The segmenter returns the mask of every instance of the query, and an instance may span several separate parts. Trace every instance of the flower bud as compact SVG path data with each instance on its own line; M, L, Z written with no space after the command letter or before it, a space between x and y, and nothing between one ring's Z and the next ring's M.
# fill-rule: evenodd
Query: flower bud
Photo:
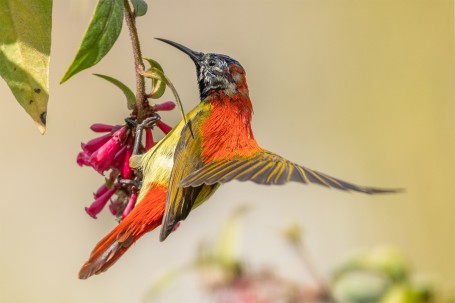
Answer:
M92 125L91 124L90 128L92 131L97 132L111 132L113 130L114 126L112 125L104 124L100 123L96 123Z
M171 101L167 101L160 104L156 104L154 107L155 110L158 111L169 111L174 109L176 105L175 103Z

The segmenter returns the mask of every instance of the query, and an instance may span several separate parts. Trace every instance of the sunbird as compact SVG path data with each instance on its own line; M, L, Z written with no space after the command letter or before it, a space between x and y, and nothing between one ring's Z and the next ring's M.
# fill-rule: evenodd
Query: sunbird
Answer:
M304 183L314 183L343 190L351 190L369 194L397 192L399 189L388 189L358 186L301 166L260 147L254 138L251 126L252 108L244 69L239 62L226 55L196 52L180 44L164 39L158 39L177 48L189 56L196 65L197 77L201 102L192 112L192 116L187 119L187 124L182 128L174 154L174 160L166 200L166 208L159 239L163 241L170 233L178 222L185 219L193 208L199 205L223 183L233 180L244 181L248 180L265 185L282 184L292 181Z
M313 183L346 191L354 191L370 194L397 192L401 190L359 186L304 167L260 147L254 138L251 126L252 108L244 69L239 62L226 55L197 52L170 40L158 39L177 48L189 56L196 65L197 78L201 101L175 128L147 153L133 157L130 163L132 167L142 169L143 180L136 207L126 218L96 245L87 261L80 270L79 277L83 279L105 271L117 261L131 245L143 235L161 225L160 240L163 241L175 228L177 223L187 217L191 210L205 202L218 188L223 183L233 180L245 181L250 180L256 183L265 185L282 184L292 181L303 183Z

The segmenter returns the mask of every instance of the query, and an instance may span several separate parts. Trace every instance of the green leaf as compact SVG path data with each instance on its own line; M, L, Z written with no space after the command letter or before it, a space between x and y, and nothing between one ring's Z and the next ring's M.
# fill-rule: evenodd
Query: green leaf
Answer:
M123 20L123 0L99 0L96 8L78 51L71 65L63 77L60 83L63 83L71 77L81 71L97 64L110 50L116 41L121 31Z
M132 0L132 4L134 8L135 15L139 17L145 15L147 11L148 7L147 3L143 0Z
M108 76L99 74L93 74L108 81L116 86L120 89L121 89L125 96L127 100L127 103L128 109L133 109L135 105L136 99L134 94L129 87L128 87L124 84L118 80Z
M49 60L51 40L52 14L52 0L0 0L0 74L10 88L19 103L37 124L42 135L46 128L46 119L49 90L48 78L49 72Z
M161 79L153 78L152 79L152 87L151 96L153 99L157 99L161 97L164 93L165 91L166 85ZM144 58L150 65L151 68L154 68L160 71L164 74L164 71L160 64L156 61L152 59L148 58Z

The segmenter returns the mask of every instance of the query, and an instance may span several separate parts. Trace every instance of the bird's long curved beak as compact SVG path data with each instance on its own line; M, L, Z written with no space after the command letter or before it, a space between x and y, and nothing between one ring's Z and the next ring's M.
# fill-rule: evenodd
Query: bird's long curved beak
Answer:
M166 39L160 38L154 38L168 44L178 49L186 54L193 60L195 64L199 66L201 62L202 58L204 54L203 53L194 51L180 44Z

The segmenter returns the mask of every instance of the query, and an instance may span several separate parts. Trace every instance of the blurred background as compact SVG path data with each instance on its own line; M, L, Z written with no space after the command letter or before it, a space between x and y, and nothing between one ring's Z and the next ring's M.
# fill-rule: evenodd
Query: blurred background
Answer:
M193 260L200 239L216 236L220 224L235 207L246 202L253 206L243 231L240 253L253 266L267 265L282 275L299 282L309 278L302 272L299 258L291 253L279 235L280 230L292 221L304 226L306 245L323 277L328 278L330 270L353 250L384 244L394 245L409 257L416 275L449 293L455 289L455 177L455 95L454 2L447 0L404 0L390 1L266 0L232 1L184 0L174 1L150 0L148 15L137 20L144 55L158 60L179 91L187 111L198 103L194 64L182 53L152 38L161 37L176 41L198 51L224 53L240 61L245 68L254 108L253 129L260 145L306 166L356 184L406 188L406 194L373 196L345 193L320 187L291 184L280 187L260 187L252 183L233 182L225 185L202 207L196 210L166 242L159 243L157 231L145 235L110 271L85 281L77 280L77 273L96 242L117 223L106 210L95 221L84 212L101 180L99 174L88 168L79 168L75 160L81 144L94 136L88 127L95 122L119 124L127 114L123 95L112 85L91 75L95 72L113 76L134 87L134 73L129 38L125 27L115 46L99 65L78 75L63 85L58 84L75 54L97 1L54 1L54 8L48 129L44 136L40 135L32 121L18 105L4 82L0 80L0 92L3 117L0 121L0 134L3 139L0 151L1 166L2 218L0 224L0 302L112 302L141 302L152 281L171 267ZM165 302L206 302L196 279L190 279L168 291ZM180 120L175 109L162 117L173 126Z

